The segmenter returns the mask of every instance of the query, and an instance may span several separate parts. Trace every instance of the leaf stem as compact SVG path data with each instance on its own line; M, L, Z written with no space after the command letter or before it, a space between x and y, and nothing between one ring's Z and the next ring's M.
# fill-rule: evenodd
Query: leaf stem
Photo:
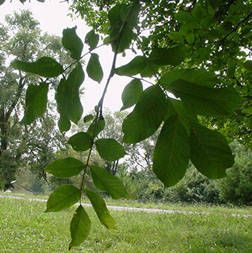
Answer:
M88 51L81 56L80 59L74 61L67 66L64 70L65 73L69 68L70 68L77 63L86 56L95 50L101 47L106 45L106 43L104 43L96 47L95 48Z
M156 84L143 78L139 78L134 76L129 76L130 78L139 80L147 83L153 85L154 85Z
M107 92L108 87L112 78L113 77L116 64L116 61L120 44L122 33L127 23L127 19L126 19L120 28L119 33L117 44L115 49L112 63L110 72L108 76L107 80L100 99L97 105L98 109L97 110L95 120L94 118L95 123L95 127L97 127L99 119L100 118L102 117L103 105L105 96ZM88 166L89 168L90 157L91 159L92 152L94 145L94 141L96 137L93 137L92 145L90 148L86 162L83 172L83 173L80 186L81 195L80 202L81 205L81 201L83 194L83 190L85 182L85 178L87 171ZM128 18L130 16L132 11L133 11L133 4L132 7L129 11L127 15ZM93 50L90 50L90 51L81 56L81 59L91 52ZM101 44L99 47L102 46ZM96 49L98 48L97 46ZM69 65L68 68L70 67Z

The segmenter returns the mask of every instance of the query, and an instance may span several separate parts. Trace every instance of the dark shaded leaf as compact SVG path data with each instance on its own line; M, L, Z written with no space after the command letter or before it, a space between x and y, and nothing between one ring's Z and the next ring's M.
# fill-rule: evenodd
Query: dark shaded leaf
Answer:
M183 102L187 106L196 113L204 115L219 115L221 116L230 114L238 107L240 102L240 98L237 92L232 88L212 88L200 85L182 80L177 80L170 84L168 87L164 86L168 90L174 94L175 96L180 97Z
M159 81L159 84L163 86L168 88L173 82L178 80L182 80L197 84L203 86L215 87L214 86L218 81L214 73L212 73L203 69L174 69L164 74Z
M45 169L45 171L52 174L56 177L63 178L71 177L79 174L84 168L84 164L80 161L74 158L70 157L66 158L57 160L48 165Z
M190 148L191 152L190 156L192 162L199 171L206 176L212 179L225 177L225 170L233 165L234 161L234 158L226 140L223 135L218 132L214 130L211 130L205 127L195 123L192 128L191 132L190 141Z
M93 138L95 137L104 129L105 125L105 121L103 117L100 117L102 118L96 119L90 124L90 125L87 131L89 135L93 137Z
M68 119L77 124L81 117L83 112L83 110L80 99L79 89L84 80L84 72L82 68L81 64L78 63L77 65L69 75L67 81L68 84L67 89L69 93L65 94L68 98Z
M81 40L76 33L76 27L72 27L74 28L68 28L63 30L63 34L62 43L65 49L69 50L72 58L78 60L80 59L83 48L83 44Z
M85 40L86 41L84 42L88 44L90 48L88 49L93 50L95 48L96 48L97 45L99 41L99 35L94 32L96 31L93 30L89 31L86 35Z
M160 66L167 65L171 65L175 66L179 64L184 60L185 56L185 50L183 47L179 46L171 48L154 48L151 52L149 59L149 61L154 63L155 64Z
M94 116L91 114L86 115L83 119L83 122L86 123L94 119Z
M113 51L122 52L130 46L131 42L134 38L136 36L133 30L133 28L137 26L138 22L138 14L140 9L140 5L137 3L134 3L130 4L118 4L116 5L109 11L108 16L110 24L110 39L112 46Z
M197 121L197 115L193 113L190 109L191 108L186 107L182 101L175 99L169 98L169 100L170 104L174 111L170 111L172 116L172 114L177 116L185 128L188 134L189 136L190 134L191 126L191 122Z
M153 158L153 170L159 179L163 182L165 186L171 186L176 184L184 175L186 171L188 165L190 152L189 149L189 137L185 127L177 115L173 115L166 120L159 135L155 148Z
M69 84L65 78L61 79L56 91L55 97L57 104L57 109L60 115L60 118L58 124L59 128L61 132L67 131L70 129L71 125L70 120L68 116L68 104L70 104L68 95L69 85Z
M85 151L92 147L92 139L88 133L82 132L80 132L70 137L68 142L72 147L74 150L79 151Z
M101 168L97 166L91 166L91 173L93 181L96 187L103 191L104 191L108 192L111 196L111 197L115 199L124 198L128 195L126 190L123 184L120 180L120 179L115 176L112 175L107 171L103 168Z
M113 139L107 138L109 139L99 139L96 141L95 142L96 148L99 154L104 160L111 161L117 160L125 155L125 152L123 147L120 143Z
M132 76L139 74L140 74L145 77L151 77L157 70L157 66L149 62L147 58L143 56L137 56L127 64L122 66L115 69L115 73L119 75Z
M109 211L104 200L101 196L94 192L89 190L87 190L85 191L100 221L105 227L109 229L113 229L116 227L116 223L112 216L111 216Z
M92 53L87 66L87 72L89 77L96 81L100 83L103 77L103 72L102 68L100 64L99 57L97 54L93 53Z
M69 245L69 251L72 247L76 246L79 246L88 236L90 232L91 226L91 222L86 212L82 206L80 205L77 209L71 221L70 228L71 235L71 239L72 239Z
M121 98L123 103L123 107L120 109L122 110L126 109L130 107L138 102L139 98L143 92L143 88L141 80L135 79L128 83L127 85L124 89L122 93L122 94Z
M248 71L252 71L252 60L247 60L244 64L244 66Z
M36 119L40 117L42 117L46 110L47 104L48 84L42 83L38 85L34 85L30 84L26 92L25 105L25 110L24 117L22 121L26 124L30 124Z
M35 74L45 77L56 77L63 73L64 71L62 66L56 61L53 58L49 57L43 57L34 62L25 62L18 60L14 60L11 64L12 67L18 70Z
M72 185L61 185L63 186L59 186L53 193L51 193L47 202L47 205L46 212L53 212L60 211L62 210L70 207L80 200L81 194L80 190Z
M160 87L156 85L148 88L144 91L134 109L125 119L122 126L122 130L124 134L124 138L123 139L125 143L136 143L141 141L147 138L153 134L157 130L161 123L165 118L167 114L167 102L164 94Z
M83 109L80 100L79 93L79 89L84 80L84 73L81 64L78 63L69 75L66 81L64 78L60 82L57 88L56 94L55 98L56 98L58 112L60 113L60 119L59 126L61 131L65 131L69 130L70 126L70 120L77 124L83 114Z

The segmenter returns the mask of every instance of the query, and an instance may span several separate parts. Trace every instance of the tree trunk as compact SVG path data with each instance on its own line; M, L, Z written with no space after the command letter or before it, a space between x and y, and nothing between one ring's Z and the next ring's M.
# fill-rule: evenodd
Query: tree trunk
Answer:
M3 106L0 110L0 136L1 140L0 149L0 157L2 153L6 150L7 150L8 144L8 123L5 116L5 111Z

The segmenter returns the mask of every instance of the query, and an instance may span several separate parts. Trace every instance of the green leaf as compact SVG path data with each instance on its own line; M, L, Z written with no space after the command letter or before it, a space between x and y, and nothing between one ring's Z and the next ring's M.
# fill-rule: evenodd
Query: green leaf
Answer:
M84 73L82 67L79 62L69 75L66 81L64 78L63 78L58 85L55 98L56 98L58 112L60 113L60 119L59 126L61 131L65 131L69 130L70 126L70 120L77 124L81 117L83 112L83 109L80 100L79 93L79 89L84 80Z
M88 44L90 48L88 49L92 50L95 49L99 41L99 35L94 32L96 31L93 30L89 31L86 35L85 39L85 43L87 43Z
M92 147L92 139L88 133L82 132L80 132L76 134L72 136L71 136L68 142L72 147L74 150L79 151L85 151Z
M99 57L97 54L93 53L92 53L87 66L87 72L89 77L94 80L100 83L103 77L103 72L102 68L100 64Z
M252 71L252 60L247 60L244 64L244 66L248 71Z
M38 85L34 85L30 84L26 92L25 105L25 110L24 117L22 121L26 124L30 124L36 119L40 117L42 117L46 110L47 104L48 84L44 83L42 83Z
M189 137L186 129L181 121L177 115L173 115L167 119L163 126L158 138L155 148L153 158L153 170L159 179L163 182L165 186L171 186L176 184L184 175L186 171L188 165L190 152L189 149Z
M159 86L155 85L150 87L145 90L139 100L134 109L123 121L122 130L124 134L124 138L123 139L125 143L136 143L141 141L147 138L153 134L159 127L161 123L165 118L167 114L167 104L166 100L165 95Z
M79 246L88 236L90 232L91 226L91 222L86 212L82 206L80 205L77 209L71 221L70 228L71 235L71 239L72 239L69 245L69 251L72 247L76 246Z
M200 172L206 176L213 179L220 178L225 176L225 170L233 165L234 161L234 158L226 140L221 134L214 130L211 130L205 127L198 124L194 124L191 131L190 142L190 153L191 161Z
M63 67L56 61L52 58L48 57L43 57L34 62L26 62L18 60L14 60L11 64L12 67L18 70L35 74L45 77L56 77L63 73L64 71Z
M179 43L183 43L184 41L184 36L182 32L170 32L168 35L169 39L173 40L175 42Z
M89 190L87 190L85 191L100 221L105 227L109 229L113 229L116 228L116 223L112 216L111 216L109 211L104 200L101 196L94 192Z
M179 80L179 79L193 83L203 86L214 87L218 81L214 73L212 73L203 69L175 69L168 72L167 72L163 75L159 81L159 84L167 88L175 81Z
M94 119L94 116L91 114L86 115L83 119L83 122L86 123Z
M110 29L109 33L113 51L122 52L130 46L131 42L135 37L136 36L133 30L137 25L138 23L138 14L140 9L140 5L138 3L134 3L132 4L118 4L116 5L109 11L108 16L110 24Z
M61 132L67 131L70 129L71 125L70 121L68 117L68 105L69 103L68 98L69 100L67 93L68 95L68 87L69 85L66 79L64 78L63 77L60 81L56 91L55 98L55 99L57 103L57 111L59 112L60 116L60 118L58 124L59 128Z
M147 58L143 56L137 56L127 64L122 66L115 69L115 73L119 75L132 76L139 74L140 74L144 77L151 77L157 70L157 66L150 62L149 62Z
M149 61L154 63L155 64L160 66L167 65L171 65L175 66L179 64L184 60L185 56L185 50L183 47L179 46L171 48L154 48L151 53L149 59Z
M103 168L101 168L97 166L91 166L91 173L93 181L96 187L103 191L105 191L109 193L110 194L112 198L117 199L127 197L127 192L122 182L115 176L113 176L107 171Z
M2 5L5 1L6 0L0 0L0 5Z
M188 43L192 45L194 43L195 39L194 33L192 32L188 32L190 33L187 33L185 37Z
M63 30L63 34L62 43L65 49L69 50L72 58L78 60L80 59L83 48L83 44L81 40L76 33L76 27L72 27L74 28L68 28Z
M183 102L179 100L175 99L169 98L169 102L170 102L172 109L173 107L174 112L170 111L172 116L172 114L177 116L185 128L188 134L189 135L190 135L191 127L191 122L197 121L197 115L194 114L190 109L190 108L184 106Z
M212 88L200 85L182 80L178 80L171 83L168 87L164 87L175 95L175 96L180 97L184 104L196 113L209 116L215 115L220 116L231 114L239 105L240 101L240 98L237 92L232 88Z
M77 124L81 117L83 112L83 109L81 104L80 99L79 89L84 80L84 72L80 63L77 64L77 65L72 71L69 75L67 81L67 86L68 94L64 94L68 97L68 110L66 107L68 117L71 121Z
M105 121L103 117L101 117L98 119L95 118L93 122L90 125L87 131L89 135L93 137L93 138L95 137L104 129L105 125Z
M59 186L53 193L51 193L47 202L47 205L46 212L56 212L70 207L80 200L81 194L80 190L72 185L61 185L63 186Z
M79 174L84 168L84 164L80 161L74 158L70 157L66 158L57 160L48 165L45 169L45 171L52 174L56 177L62 178L66 178L74 176Z
M123 103L123 107L120 109L122 110L126 109L130 107L138 102L139 98L143 92L143 88L141 80L135 79L128 83L127 85L124 89L122 93L122 94L121 98Z
M96 141L95 142L96 148L99 154L104 160L111 161L117 160L125 155L125 152L123 147L120 143L113 139L108 138L106 139L100 139Z

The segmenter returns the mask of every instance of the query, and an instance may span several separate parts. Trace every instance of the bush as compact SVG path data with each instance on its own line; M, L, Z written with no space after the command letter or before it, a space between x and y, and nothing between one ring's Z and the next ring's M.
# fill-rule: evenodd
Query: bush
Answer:
M232 145L235 153L236 154L235 163L233 167L227 170L227 177L220 181L219 184L220 193L220 197L223 201L228 202L235 204L242 205L252 205L252 151L248 149L236 142Z
M156 177L153 172L149 170L143 171L139 171L128 173L119 173L119 175L131 193L131 197L140 201L154 201L173 202L204 203L212 203L216 204L225 203L230 203L240 205L252 205L252 151L235 141L231 146L234 154L236 155L235 159L235 163L233 167L227 170L227 175L224 179L216 180L210 180L195 169L193 165L191 165L183 179L175 186L168 188L164 188L161 182Z
M175 186L171 188L166 189L164 197L166 201L177 202L181 202L198 203L202 202L203 203L220 203L219 195L219 191L216 184L213 180L210 180L206 177L201 174L191 165L184 178Z

